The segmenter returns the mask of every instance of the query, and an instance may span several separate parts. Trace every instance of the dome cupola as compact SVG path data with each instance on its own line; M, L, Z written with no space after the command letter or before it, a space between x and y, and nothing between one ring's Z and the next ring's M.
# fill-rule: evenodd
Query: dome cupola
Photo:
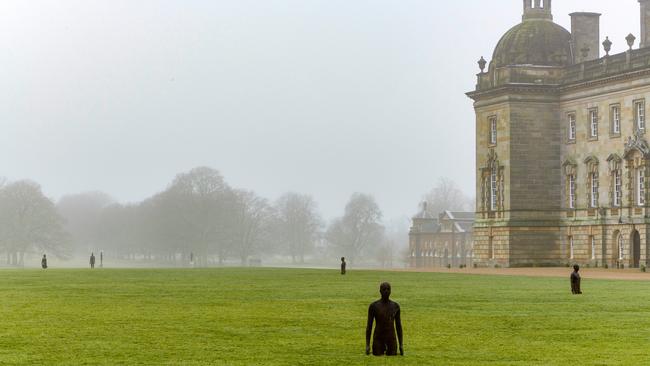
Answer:
M493 63L496 67L516 65L556 66L560 67L570 65L573 59L571 47L571 33L562 27L552 22L551 0L524 0L523 22L509 30L498 43L493 55Z

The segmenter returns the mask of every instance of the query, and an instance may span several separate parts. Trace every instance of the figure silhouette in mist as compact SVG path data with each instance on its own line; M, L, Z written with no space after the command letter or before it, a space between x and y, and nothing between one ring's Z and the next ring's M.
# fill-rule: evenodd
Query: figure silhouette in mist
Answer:
M41 261L41 265L43 269L47 269L48 268L46 255L44 254Z

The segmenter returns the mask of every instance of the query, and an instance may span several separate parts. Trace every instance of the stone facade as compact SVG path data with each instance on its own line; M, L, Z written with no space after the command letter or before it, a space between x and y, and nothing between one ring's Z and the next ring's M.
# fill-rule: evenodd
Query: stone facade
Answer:
M428 212L424 203L422 210L413 219L413 224L409 232L410 262L410 268L428 268L461 267L472 266L473 261L472 234L472 228L474 221L474 213L445 211L436 218Z
M525 0L523 22L506 33L498 45L487 70L481 58L476 90L467 94L473 100L476 113L476 198L476 221L474 227L474 263L479 266L554 266L575 263L592 266L637 267L650 264L650 184L650 148L647 142L646 100L650 100L650 47L634 49L634 36L628 36L629 51L609 56L610 40L603 42L606 54L602 57L595 46L599 44L599 13L571 13L573 34L552 22L551 0ZM642 30L650 29L650 0L641 0ZM650 46L642 33L642 46Z

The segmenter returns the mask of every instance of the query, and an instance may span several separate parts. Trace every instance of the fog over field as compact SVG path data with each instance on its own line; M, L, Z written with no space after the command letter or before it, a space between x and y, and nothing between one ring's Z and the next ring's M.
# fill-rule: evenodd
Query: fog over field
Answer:
M0 177L6 177L3 225L18 230L8 202L33 194L35 213L52 212L47 221L53 231L0 238L0 262L4 252L9 263L21 263L20 255L52 251L64 257L93 250L139 247L135 252L120 255L176 260L219 261L217 243L229 242L227 260L236 261L260 257L259 248L282 248L270 252L300 263L301 251L290 243L309 243L309 255L338 241L346 250L323 251L325 257L336 258L339 252L385 262L388 244L396 259L407 240L408 218L417 212L419 203L432 190L450 187L462 197L445 209L473 209L469 203L474 195L474 112L465 92L474 88L480 56L489 60L500 35L521 20L521 0L478 1L384 0L92 0L33 1L5 0L0 3L0 101ZM638 1L568 0L553 2L555 21L570 30L570 11L600 11L602 39L609 35L613 53L627 49L624 38L629 32L639 36ZM286 227L303 227L303 233L275 232L284 207ZM369 229L354 240L349 238L356 217ZM302 208L301 224L289 224L293 206ZM239 229L224 235L223 227ZM231 222L239 212L239 227ZM349 248L351 239L361 248ZM254 234L248 221L257 223ZM364 212L365 222L354 212Z

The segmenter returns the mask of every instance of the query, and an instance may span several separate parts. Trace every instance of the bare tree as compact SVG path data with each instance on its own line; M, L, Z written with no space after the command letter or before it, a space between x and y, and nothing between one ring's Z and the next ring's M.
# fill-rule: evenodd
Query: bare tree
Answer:
M224 261L229 251L228 244L231 242L227 236L226 224L228 220L228 208L232 208L234 203L234 195L219 172L213 169L204 167L194 169L187 173L179 174L164 195L165 199L169 200L167 206L174 211L175 220L187 247L191 248L196 256L197 263L205 265L210 254L216 251L220 264Z
M445 210L458 211L473 210L473 205L470 199L463 193L455 182L447 178L440 178L434 188L425 196L425 200L427 203L427 211L434 217L436 217Z
M339 251L353 263L359 258L368 247L380 245L383 239L384 228L381 224L382 213L377 204L372 196L359 193L354 193L346 206L344 216L333 221L328 230L326 235L328 242L332 245L334 249Z
M45 251L59 257L66 257L69 253L69 236L63 228L64 220L58 213L52 201L43 195L40 186L35 183L27 181L20 181L4 186L0 191L0 243L7 254L7 263L15 265L24 265L24 255L29 252L41 252Z
M312 251L316 240L323 224L317 208L317 204L311 196L291 192L285 194L277 201L275 206L277 211L279 238L291 257L293 263L299 262L304 264L306 255Z
M246 264L250 256L258 252L262 247L269 236L270 220L274 214L266 199L260 197L249 191L238 190L234 192L235 202L234 210L232 210L231 215L234 222L232 234L233 234L233 247L238 253L242 265Z

